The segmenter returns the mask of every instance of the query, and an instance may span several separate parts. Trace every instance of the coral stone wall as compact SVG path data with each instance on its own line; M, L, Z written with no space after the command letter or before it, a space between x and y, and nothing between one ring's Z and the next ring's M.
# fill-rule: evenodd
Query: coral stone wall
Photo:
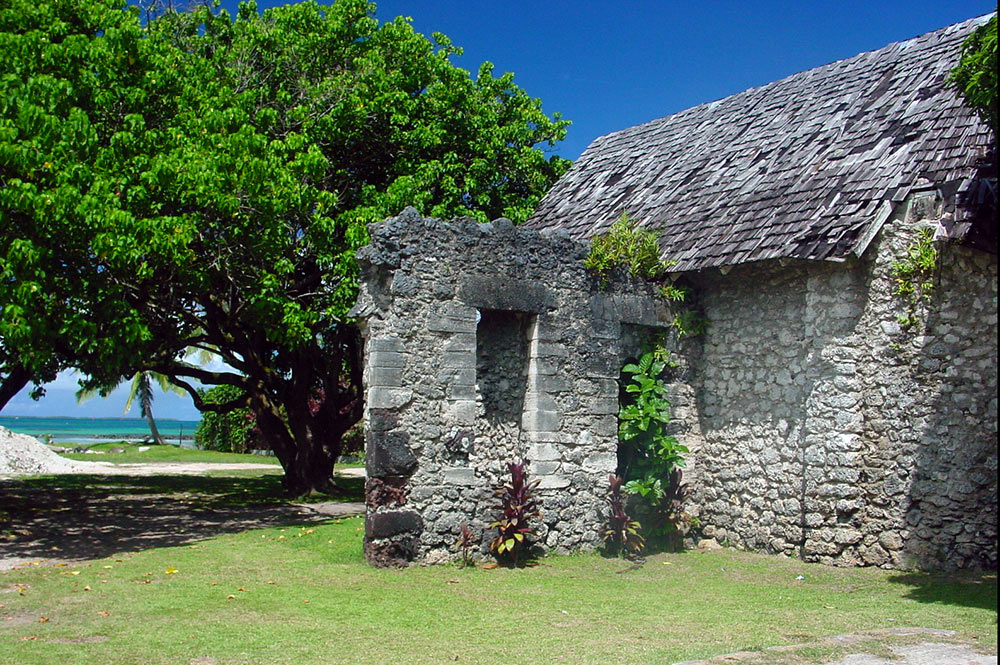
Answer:
M669 378L676 435L691 449L686 477L695 537L832 564L930 568L995 567L997 554L997 256L941 242L933 296L918 309L919 324L906 329L896 318L908 308L894 292L893 262L903 256L934 206L919 200L888 220L862 258L843 262L768 262L688 275L710 328L674 350L678 365ZM411 210L370 228L371 244L357 253L362 269L362 291L355 310L365 334L367 488L366 555L377 566L457 557L461 524L470 525L485 556L498 510L492 489L505 479L507 462L527 460L532 477L540 480L543 520L537 527L536 546L558 552L599 547L608 475L617 467L618 371L674 318L646 283L620 280L603 292L581 264L588 247L557 233L545 236L499 220L491 224L426 220Z
M362 291L354 313L362 322L365 344L367 489L366 556L375 565L400 565L410 561L436 562L458 556L457 540L463 522L471 527L483 556L494 533L488 525L499 516L493 488L508 477L506 463L527 459L531 478L538 480L543 520L536 526L536 546L560 553L599 546L603 521L603 495L617 464L618 375L624 357L635 354L633 334L622 340L622 324L656 328L672 320L663 306L643 293L649 288L637 282L602 292L582 264L588 247L559 234L545 235L515 227L506 219L483 225L470 221L440 222L409 211L370 228L371 244L357 253L362 269Z
M839 264L748 265L701 279L700 297L711 325L692 373L697 405L687 440L697 452L689 478L695 491L690 511L698 515L705 536L727 544L840 565L939 568L996 566L997 378L997 256L939 243L940 259L933 296L918 312L919 323L906 330L896 319L907 307L896 294L892 263L904 255L921 223L910 214L891 218L862 259Z

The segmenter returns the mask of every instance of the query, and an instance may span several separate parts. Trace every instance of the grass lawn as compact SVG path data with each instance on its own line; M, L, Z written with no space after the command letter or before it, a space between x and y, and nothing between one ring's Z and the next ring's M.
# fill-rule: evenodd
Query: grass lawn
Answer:
M148 445L121 441L96 444L87 447L96 453L60 453L63 457L81 461L95 461L115 463L155 463L159 462L212 463L255 463L278 466L277 458L269 456L230 453L184 448L172 445Z
M809 643L841 633L913 626L959 631L955 638L996 650L996 575L933 576L868 569L838 569L749 553L729 551L656 555L631 571L626 562L590 555L544 558L534 567L516 570L446 566L375 570L362 561L362 518L341 518L303 525L278 526L222 535L179 546L151 548L79 564L26 566L0 574L0 663L71 665L88 663L197 665L339 663L362 664L511 663L619 665L665 663L784 645ZM850 650L815 643L787 652L762 654L755 663L812 663ZM215 501L260 501L270 492L265 475L244 494L236 481L209 480L219 486ZM900 638L880 636L868 645L875 649Z

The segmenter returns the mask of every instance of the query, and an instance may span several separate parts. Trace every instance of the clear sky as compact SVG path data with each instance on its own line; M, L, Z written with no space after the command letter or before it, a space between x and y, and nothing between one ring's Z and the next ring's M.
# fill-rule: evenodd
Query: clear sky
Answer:
M482 61L494 62L496 74L511 71L520 87L541 100L546 113L559 112L572 122L567 139L554 150L563 157L575 160L591 141L599 136L774 81L796 73L994 11L997 3L986 0L881 0L826 2L803 1L643 2L428 0L382 0L375 15L384 22L400 15L411 17L416 30L428 35L435 31L445 33L465 54L452 62L474 73ZM23 392L4 409L3 415L120 416L125 397L121 390L112 397L75 405L75 379L65 374L48 389L48 396L34 404ZM198 418L190 401L173 395L158 396L155 408L158 417ZM235 11L236 1L224 0L223 6ZM260 8L282 3L266 0L258 3Z

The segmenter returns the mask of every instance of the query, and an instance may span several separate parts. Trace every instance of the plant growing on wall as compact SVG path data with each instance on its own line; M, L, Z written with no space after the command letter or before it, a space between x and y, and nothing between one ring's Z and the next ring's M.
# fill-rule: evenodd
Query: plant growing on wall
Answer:
M939 255L933 241L933 232L927 228L923 228L918 231L915 241L907 247L904 257L893 262L891 270L895 285L894 295L899 296L905 305L905 311L897 316L899 323L908 329L919 322L917 312L921 305L931 299L934 289L934 278L938 262Z
M661 260L659 243L657 235L654 231L640 229L624 212L606 234L593 236L591 250L584 262L585 267L599 277L602 287L607 285L615 269L624 268L633 276L656 280L663 277L672 264Z
M490 544L490 550L499 558L509 562L516 567L523 562L523 554L530 548L530 538L534 533L534 529L529 522L541 518L540 505L534 496L534 490L540 481L529 481L525 462L507 463L511 478L509 484L502 485L496 489L495 494L501 501L501 517L489 526L498 529L498 535Z
M625 392L633 398L621 405L619 413L620 465L621 475L625 478L624 491L636 497L648 521L646 532L652 537L661 538L676 530L680 502L684 494L680 469L687 465L683 456L689 449L666 431L670 418L670 403L666 396L667 390L660 375L668 365L663 353L653 350L643 354L637 363L626 364L622 372L630 377L625 380Z
M606 233L592 237L590 254L584 259L584 266L598 277L602 289L607 287L614 272L621 269L634 276L657 282L664 281L675 261L665 261L660 258L660 247L657 232L640 228L625 212L620 217ZM679 304L688 303L688 308L676 310L672 325L678 337L695 336L704 333L708 326L708 321L690 306L691 287L673 283L659 285L657 292L666 302Z
M608 524L603 535L603 539L611 551L622 556L639 554L644 546L640 523L629 516L626 510L626 496L622 493L623 477L611 473L609 480L609 489L604 498L609 507Z

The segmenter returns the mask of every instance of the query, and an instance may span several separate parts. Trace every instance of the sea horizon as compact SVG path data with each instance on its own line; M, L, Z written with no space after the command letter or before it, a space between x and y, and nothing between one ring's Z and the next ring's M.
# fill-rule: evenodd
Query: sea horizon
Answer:
M55 443L89 444L113 440L142 441L151 437L147 422L144 418L129 417L43 416L1 415L0 425L12 431ZM168 418L155 418L156 425L164 439L169 442L178 443L191 440L200 421L184 420Z

